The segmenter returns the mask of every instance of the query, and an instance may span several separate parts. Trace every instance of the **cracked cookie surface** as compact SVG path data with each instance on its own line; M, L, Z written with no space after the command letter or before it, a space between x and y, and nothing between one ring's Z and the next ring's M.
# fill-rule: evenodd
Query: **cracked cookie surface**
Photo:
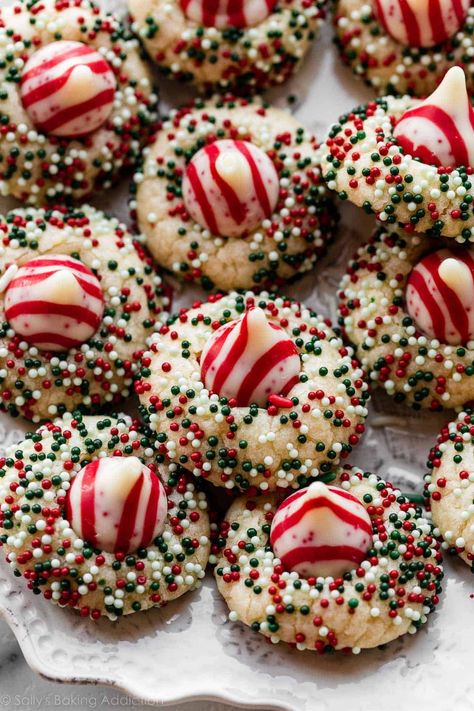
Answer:
M346 466L336 470L333 484L356 497L367 510L373 525L373 543L362 563L339 578L327 577L301 577L298 573L287 571L273 552L269 537L272 520L280 501L276 495L251 499L241 496L231 505L221 529L221 549L216 556L215 578L219 589L230 609L229 619L233 622L240 621L269 638L274 643L282 641L295 645L299 650L312 649L321 654L341 649L355 653L387 643L406 633L415 633L438 604L442 576L441 557L431 523L424 516L420 507L412 503L390 484L373 474Z
M173 112L158 132L152 145L145 150L143 168L135 177L133 205L141 231L147 236L149 248L158 263L185 281L200 283L205 289L264 288L281 284L309 270L324 253L337 225L337 212L322 181L319 165L315 157L316 139L289 113L254 102L229 98L205 103L198 100L194 106ZM259 149L270 158L278 177L280 188L276 206L257 226L238 236L229 237L213 233L208 227L191 218L183 188L184 178L200 150L236 139Z

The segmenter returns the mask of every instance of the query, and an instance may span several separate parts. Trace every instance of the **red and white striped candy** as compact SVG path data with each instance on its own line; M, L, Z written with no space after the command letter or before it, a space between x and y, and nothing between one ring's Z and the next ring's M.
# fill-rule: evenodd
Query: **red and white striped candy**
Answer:
M234 27L241 28L255 25L263 21L269 16L278 0L180 0L181 7L187 18L201 25L222 29Z
M441 43L454 36L464 24L469 9L471 4L470 0L375 0L375 7L376 15L386 32L403 45L410 47L429 47Z
M426 335L443 343L458 345L474 340L474 252L464 248L460 248L455 251L443 249L424 257L413 269L407 281L406 294L406 303L408 312L419 330Z
M75 137L86 135L103 125L112 111L116 86L115 76L110 66L100 53L83 43L70 41L58 41L44 46L31 56L23 69L20 92L23 106L36 127L44 133L60 136Z
M265 408L270 395L286 395L299 380L300 360L296 346L281 327L268 321L262 308L252 308L238 320L229 322L216 330L206 343L201 356L201 377L206 388L220 396L235 399L237 406L247 406L253 403Z
M95 460L82 469L73 479L66 500L66 516L71 527L78 536L95 547L111 553L119 551L126 553L135 551L139 548L148 546L163 530L167 515L167 497L163 486L157 475L146 466L136 457L124 457L116 456Z
M187 167L182 186L184 203L189 214L194 220L213 234L228 237L239 237L258 227L264 219L270 217L278 201L279 189L279 177L272 161L261 149L249 142L229 140L221 140L206 146L196 153Z
M18 269L12 268L12 276L6 288L5 299L5 317L17 335L23 337L26 341L42 350L51 351L64 351L83 344L97 331L102 319L104 304L103 295L99 280L88 267L72 257L60 255L45 255L30 260Z
M453 67L446 74L442 82L431 96L403 114L394 129L394 135L405 154L409 154L427 164L446 167L469 166L474 165L474 113L467 93L464 72L460 67Z
M340 488L328 486L321 482L315 482L308 487L300 490L286 498L276 512L272 522L270 539L274 552L287 570L298 572L302 577L321 576L339 577L360 564L364 559L372 543L372 524L366 509L356 497Z

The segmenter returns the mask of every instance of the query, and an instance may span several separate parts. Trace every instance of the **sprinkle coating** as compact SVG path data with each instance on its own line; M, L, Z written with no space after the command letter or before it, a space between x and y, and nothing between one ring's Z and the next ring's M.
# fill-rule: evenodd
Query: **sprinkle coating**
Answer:
M275 84L282 84L297 70L324 20L326 0L279 0L268 16L253 26L218 28L189 19L178 0L128 0L133 22L132 27L143 42L150 56L158 65L164 76L179 81L195 83L201 88L260 90Z
M8 561L15 575L25 577L30 590L61 606L77 609L81 616L98 620L102 615L112 619L155 606L160 606L199 586L209 554L209 525L206 499L184 471L174 464L167 467L157 466L154 441L149 431L127 416L84 417L76 412L27 435L25 441L10 448L0 462L1 540ZM65 499L72 477L92 460L109 456L137 456L156 472L163 482L168 500L168 513L164 531L146 548L140 548L134 553L109 553L92 547L75 533L64 516Z
M372 521L374 540L365 560L357 567L338 578L301 578L298 574L286 572L269 544L271 522L279 502L276 495L250 499L241 496L231 506L222 525L220 537L213 548L217 586L231 610L229 620L240 621L266 636L274 643L285 641L301 650L310 649L322 654L338 650L351 651L356 654L363 649L385 644L406 633L416 633L439 602L440 584L443 575L439 545L433 534L433 527L420 508L411 502L390 484L375 475L347 466L335 470L335 484L359 499L366 509Z
M278 487L296 488L306 484L310 478L330 474L333 464L348 456L364 431L368 394L363 372L353 355L326 321L298 302L264 293L258 296L249 291L243 296L234 292L225 296L211 296L206 304L198 302L188 311L182 311L150 339L150 348L142 358L141 379L134 385L141 401L140 412L157 435L163 460L176 461L190 469L196 476L208 479L214 484L232 489L271 491ZM271 397L265 409L253 404L247 407L237 407L235 401L209 392L202 383L199 359L205 343L219 326L240 316L251 306L258 306L264 310L269 320L279 325L293 340L301 359L299 382L283 397Z
M425 232L429 236L448 236L461 243L474 241L473 168L469 166L453 168L432 166L404 154L393 135L395 123L405 112L420 103L408 97L396 98L388 96L358 107L339 119L338 123L334 124L320 150L322 172L329 188L336 191L341 199L349 200L370 214L374 213L383 224L400 224L406 231Z
M422 408L438 410L460 406L474 397L474 342L456 346L431 339L417 331L413 320L406 311L405 288L410 273L423 256L446 245L446 241L435 240L417 235L403 234L395 229L382 227L377 230L369 243L359 248L340 284L339 299L339 323L350 341L355 345L357 354L372 381L382 387L399 402L405 402L418 410Z
M337 0L335 4L334 17L336 40L343 62L352 68L353 73L380 94L408 94L418 96L425 96L431 93L450 67L460 65L464 67L470 91L474 88L474 69L472 64L474 20L474 7L470 6L461 29L447 40L431 47L421 47L405 45L393 38L385 29L377 17L375 10L375 2L367 2L363 0Z
M438 437L437 442L430 452L427 464L429 471L425 478L425 492L431 509L434 524L437 528L436 533L441 535L444 539L442 547L452 553L458 554L470 567L474 573L474 419L474 410L470 407L466 407L458 414L457 419L444 426Z
M38 256L58 253L78 259L98 277L104 300L104 308L99 327L90 339L81 345L62 352L41 351L16 334L4 315L0 328L0 406L13 416L21 415L35 422L57 416L77 408L86 412L94 411L106 404L117 404L131 393L133 379L137 371L137 361L144 349L147 337L153 332L169 299L164 295L161 277L157 274L140 238L133 238L119 221L89 206L78 209L58 208L44 209L30 208L13 210L0 220L0 305L4 311L5 289L11 276L11 265L19 266Z
M90 0L42 0L42 2L16 2L14 7L0 8L0 195L11 195L24 202L40 205L44 203L83 198L95 191L109 188L121 172L133 166L157 118L156 107L157 97L154 93L151 74L141 58L139 43L118 19L101 11ZM81 42L99 51L115 72L116 88L112 112L105 124L83 138L69 139L46 134L36 128L21 102L20 87L22 71L29 57L37 50L59 40Z
M171 113L158 132L155 141L145 152L143 168L135 175L134 195L131 206L136 213L140 230L147 236L150 250L160 264L187 282L199 282L205 289L270 288L309 270L324 252L337 224L337 212L322 181L320 167L315 155L316 140L302 125L286 112L265 106L260 102L224 97L206 103L198 99L194 105ZM191 219L186 209L182 194L183 176L191 159L202 147L224 139L237 139L253 143L270 157L277 171L280 185L278 202L273 214L245 236L227 238L219 234L213 234Z

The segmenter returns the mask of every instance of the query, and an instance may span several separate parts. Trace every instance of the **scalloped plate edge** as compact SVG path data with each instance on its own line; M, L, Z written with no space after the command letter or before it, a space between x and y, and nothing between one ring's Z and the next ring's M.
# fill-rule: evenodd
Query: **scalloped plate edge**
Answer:
M68 683L75 684L104 685L118 690L144 702L158 704L165 707L174 704L181 704L199 701L220 702L246 709L265 709L265 711L297 711L295 707L282 703L275 703L275 699L264 699L257 702L242 700L225 691L203 690L195 694L189 694L161 697L144 694L129 681L125 681L118 678L99 676L90 676L86 674L71 676L66 673L62 676L59 672L52 673L43 667L34 646L30 642L27 631L18 619L14 612L8 605L8 597L0 602L0 616L8 625L12 631L20 647L22 653L29 667L46 680L63 684ZM19 590L18 595L24 594Z

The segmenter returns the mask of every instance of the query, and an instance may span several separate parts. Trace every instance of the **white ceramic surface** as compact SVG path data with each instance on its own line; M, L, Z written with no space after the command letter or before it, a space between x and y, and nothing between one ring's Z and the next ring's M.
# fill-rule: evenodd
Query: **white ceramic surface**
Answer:
M355 656L322 657L271 644L238 623L229 623L225 605L217 594L210 574L200 590L185 597L165 609L135 615L114 624L85 622L26 591L22 581L12 577L3 561L0 565L0 612L12 629L30 666L44 676L64 682L87 682L112 684L147 703L168 704L194 699L220 700L252 708L274 708L292 711L337 711L345 707L355 711L414 709L436 711L473 709L474 681L471 669L473 655L474 581L467 567L456 560L447 560L443 598L438 611L418 635L397 641L383 651L377 650ZM446 415L414 414L378 395L373 401L368 433L350 461L367 469L381 473L407 491L421 491L426 455ZM284 89L271 92L272 101L285 106L288 94L297 96L293 109L298 117L321 136L329 124L342 113L371 96L339 63L328 25L300 74ZM368 235L373 221L344 204L341 234L322 265L287 292L302 298L322 312L334 316L334 296L339 278L356 245ZM96 202L127 221L126 182ZM0 447L19 439L25 425L0 414ZM191 90L163 85L163 105L173 105L191 95ZM188 305L197 291L179 292L175 306ZM122 0L107 0L101 4L119 10L124 8ZM0 202L3 211L14 203Z

